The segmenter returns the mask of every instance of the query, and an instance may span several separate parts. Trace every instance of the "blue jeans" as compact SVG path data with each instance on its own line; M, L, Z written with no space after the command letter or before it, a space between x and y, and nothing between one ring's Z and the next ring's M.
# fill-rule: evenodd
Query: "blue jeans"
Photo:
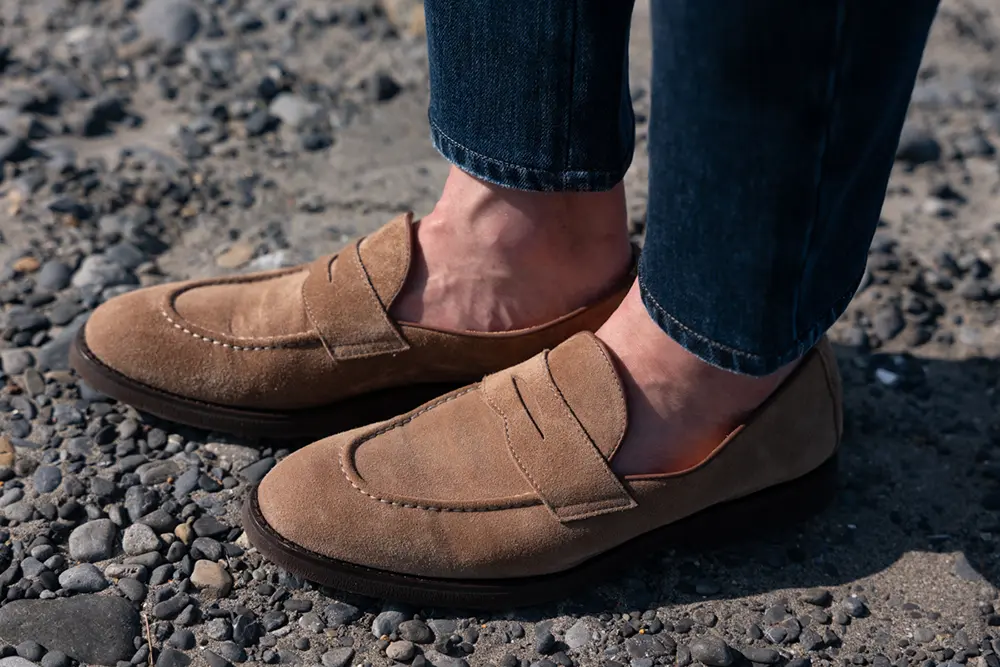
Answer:
M649 145L650 167L647 229L639 276L642 298L652 318L677 342L711 364L744 374L764 375L804 355L844 311L862 277L904 117L938 0L652 0L653 65ZM622 179L634 152L634 121L629 90L627 52L632 4L630 0L426 0L431 82L430 119L434 144L449 161L476 177L511 188L542 191L590 191L610 189Z

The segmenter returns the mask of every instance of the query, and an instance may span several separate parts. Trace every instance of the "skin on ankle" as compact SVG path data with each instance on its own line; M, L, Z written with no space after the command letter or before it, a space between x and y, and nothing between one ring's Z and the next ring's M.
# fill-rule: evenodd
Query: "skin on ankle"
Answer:
M507 331L543 324L601 298L628 271L631 264L631 248L627 233L625 200L623 184L605 193L542 193L513 190L489 184L453 168L435 210L416 224L413 264L405 286L392 306L392 315L399 320L448 330Z
M642 475L680 472L701 463L738 426L776 390L799 363L795 362L770 375L759 378L736 374L710 365L689 352L664 333L645 310L636 282L619 308L597 333L616 359L625 388L629 418L628 432L612 461L612 468L621 475Z

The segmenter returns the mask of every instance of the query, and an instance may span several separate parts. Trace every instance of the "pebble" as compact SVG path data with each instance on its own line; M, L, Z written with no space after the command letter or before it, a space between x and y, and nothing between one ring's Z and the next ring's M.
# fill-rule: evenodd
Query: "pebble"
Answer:
M844 599L841 606L846 614L853 618L861 618L867 615L867 608L864 602L861 599L851 596Z
M87 256L74 274L71 281L73 286L80 288L92 287L99 289L127 284L131 281L130 275L124 267L106 258L101 254Z
M0 350L0 370L9 375L19 375L35 364L35 360L30 351L20 349Z
M762 648L748 647L741 651L745 658L753 663L762 664L775 664L781 659L781 655L776 650L768 648Z
M271 115L277 118L284 124L294 129L299 129L308 124L314 122L322 113L322 107L299 96L289 93L281 93L271 103L269 109Z
M161 547L161 541L152 528L145 524L141 523L137 523L128 527L124 532L122 539L122 544L124 553L129 556L135 556L156 551Z
M55 466L39 466L35 471L33 478L33 482L36 492L40 494L49 493L56 490L62 482L62 474L59 468Z
M387 609L378 614L373 621L371 631L373 635L377 638L390 635L397 631L401 623L409 619L412 615L396 609Z
M171 460L146 463L139 467L136 471L139 475L140 482L145 486L152 486L166 482L171 478L177 475L180 471L178 464Z
M323 667L346 667L350 664L354 657L355 653L354 649L347 647L340 647L331 649L322 655L321 660Z
M416 646L410 641L403 640L390 643L386 650L386 655L391 659L400 662L407 662L413 658L416 653Z
M63 262L56 260L51 260L44 263L35 277L35 281L37 286L42 289L54 292L59 291L69 286L72 276L72 270Z
M592 632L586 620L580 618L576 623L567 630L564 635L564 643L571 649L576 649L584 646L592 640Z
M72 531L69 540L69 551L72 558L79 561L94 562L108 559L114 555L115 543L117 532L115 525L109 519L100 519L83 524Z
M96 595L80 595L69 598L46 600L23 600L11 602L0 609L0 637L13 644L29 640L35 641L51 650L60 651L76 661L113 666L118 660L128 660L134 654L135 648L133 642L140 632L139 616L130 603L120 598Z
M942 151L940 144L930 131L908 123L904 127L901 134L896 153L896 158L913 166L930 162L938 161L941 157Z
M662 656L674 656L676 649L676 643L667 635L656 636L645 634L637 634L625 640L625 647L627 652L633 659L650 658L658 658Z
M689 647L692 659L710 667L728 667L733 664L734 658L729 646L718 636L707 634L690 642Z
M190 578L192 584L202 592L202 596L206 599L218 599L228 596L233 586L233 579L229 572L218 563L206 560L200 560L195 563L193 572Z
M906 324L901 311L898 305L894 303L890 303L885 305L877 310L872 319L872 325L874 333L883 341L888 341L893 339L904 329Z
M257 484L261 482L266 474L276 465L276 459L272 457L266 457L240 470L239 474L251 484Z
M145 37L161 42L165 48L172 48L184 45L194 38L201 29L201 21L196 6L182 0L151 0L143 4L142 8L136 16L140 30Z
M829 605L832 600L832 595L828 590L815 588L817 589L810 589L803 592L800 597L801 601L814 606L825 607Z
M58 580L61 587L69 591L80 593L95 593L103 590L110 585L101 571L91 563L84 563L66 570L60 574Z

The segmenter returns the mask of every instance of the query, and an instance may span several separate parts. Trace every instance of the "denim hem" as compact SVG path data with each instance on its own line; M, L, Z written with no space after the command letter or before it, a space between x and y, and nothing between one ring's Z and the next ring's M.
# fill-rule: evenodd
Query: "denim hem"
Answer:
M431 119L431 137L434 147L450 162L464 171L484 181L512 189L531 191L554 192L576 191L587 192L608 191L622 181L632 159L634 148L629 150L625 164L615 171L571 171L553 172L525 167L483 155L461 144L450 137Z
M640 274L639 283L641 297L648 314L664 332L688 351L712 366L738 374L761 377L772 373L803 356L816 345L825 333L841 315L855 294L855 290L838 300L825 316L816 322L785 351L774 354L759 354L736 349L716 341L689 328L666 311L647 288Z

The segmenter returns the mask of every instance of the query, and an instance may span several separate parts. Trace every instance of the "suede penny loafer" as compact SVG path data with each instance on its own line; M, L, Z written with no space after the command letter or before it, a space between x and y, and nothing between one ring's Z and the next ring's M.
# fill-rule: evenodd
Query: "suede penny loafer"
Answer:
M610 466L629 426L623 387L608 351L594 335L582 332L552 350L388 421L326 438L286 457L248 497L244 510L244 526L252 544L277 565L321 584L366 595L428 605L497 608L537 603L565 596L608 572L621 572L636 555L656 545L684 544L751 525L761 512L808 513L820 508L832 493L836 453L842 430L840 378L829 342L821 342L767 402L699 464L679 473L620 477Z
M619 305L635 275L625 275L596 302L544 325L503 333L448 331L394 320L388 313L408 276L413 250L413 219L409 213L398 217L370 236L350 244L339 253L300 267L247 275L174 283L137 290L112 299L96 309L71 348L71 363L85 381L98 390L148 413L184 424L251 437L317 438L400 414L450 390L517 363L580 332L597 329Z

